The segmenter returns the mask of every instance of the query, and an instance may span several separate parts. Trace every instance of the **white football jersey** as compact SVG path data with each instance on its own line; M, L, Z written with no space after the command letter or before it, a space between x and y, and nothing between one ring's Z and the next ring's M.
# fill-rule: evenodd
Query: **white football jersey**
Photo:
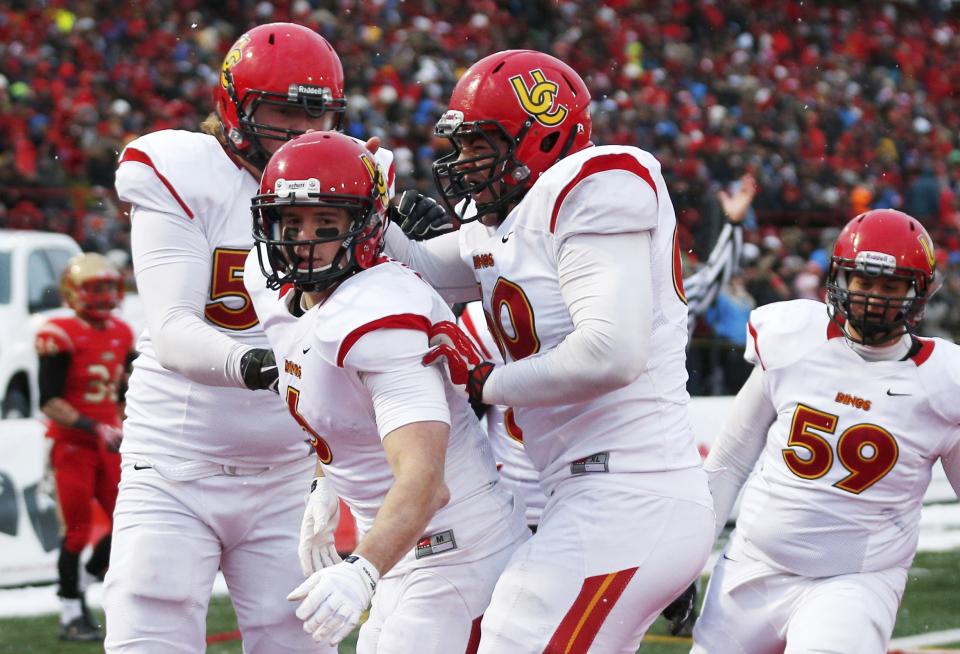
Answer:
M385 417L363 381L364 372L401 372L406 369L423 370L422 358L429 350L427 330L433 323L455 320L451 311L436 292L403 264L388 260L348 278L323 302L295 319L285 305L297 295L289 291L278 304L277 292L266 289L256 251L250 252L244 276L280 366L280 395L292 415L315 440L327 479L355 516L360 537L370 528L394 479L381 442L394 429L413 422L442 421L451 425L445 464L445 479L451 495L449 503L433 517L420 544L389 573L397 575L413 567L474 560L502 547L524 529L522 507L499 481L488 442L465 398L436 367L439 388L444 388L445 398L434 398L432 389L404 388L411 405Z
M199 226L199 233L190 229L211 253L210 277L195 281L206 286L209 298L203 317L211 327L248 346L267 347L266 339L242 278L246 256L253 243L251 201L260 185L249 172L233 161L214 137L198 132L163 130L134 139L122 152L115 185L120 199L133 205L132 220L137 220L137 208L180 217ZM127 395L124 451L147 455L160 454L237 465L276 465L302 457L307 452L302 433L269 392L202 385L160 366L148 330L144 330L137 345L140 355L136 360ZM380 148L377 162L392 173L392 153Z
M646 370L630 385L590 401L546 407L518 407L513 410L516 426L522 432L525 451L541 474L541 484L547 493L558 480L582 471L639 472L671 470L701 465L687 414L685 354L687 310L683 290L674 211L658 162L650 153L628 146L589 147L556 163L540 177L524 198L496 229L477 222L466 223L459 231L461 258L472 267L481 286L483 306L508 363L556 348L575 327L560 291L557 256L564 238L578 234L611 234L647 230L651 236L653 303L653 324ZM624 180L634 183L639 176L653 191L641 197L631 197L624 189ZM625 205L637 207L631 224L610 217Z
M751 312L746 359L763 369L765 390L778 412L758 464L744 491L733 546L782 570L812 578L909 566L916 550L922 498L931 478L931 468L939 456L960 447L960 404L955 400L960 377L960 347L940 339L915 339L913 348L905 360L868 362L855 353L829 316L825 304L805 299L765 305Z
M522 433L516 426L512 408L494 405L488 407L485 417L487 434L501 479L523 500L526 507L527 525L538 525L547 499L539 485L539 475L524 450ZM501 354L487 324L480 301L467 304L458 322L460 326L473 340L486 360L499 364L503 361Z

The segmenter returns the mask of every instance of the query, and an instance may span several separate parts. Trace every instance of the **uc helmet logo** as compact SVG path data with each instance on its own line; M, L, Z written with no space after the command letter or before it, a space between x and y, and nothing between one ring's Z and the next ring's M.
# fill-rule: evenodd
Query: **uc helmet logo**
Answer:
M534 82L532 86L528 87L521 74L510 78L513 89L523 109L544 126L553 127L562 123L569 111L566 106L555 101L559 86L555 82L547 80L540 69L534 69L530 74Z
M931 268L934 268L936 264L936 259L933 244L921 233L917 238L922 248L927 259L927 261Z
M367 153L362 153L360 158L370 177L374 183L375 191L375 199L379 209L385 209L389 204L387 184L383 174L380 171L378 164Z
M250 42L250 38L247 34L243 34L234 44L224 59L220 77L220 83L223 89L227 89L229 85L227 74L232 67L241 61L242 57L242 52L245 46Z

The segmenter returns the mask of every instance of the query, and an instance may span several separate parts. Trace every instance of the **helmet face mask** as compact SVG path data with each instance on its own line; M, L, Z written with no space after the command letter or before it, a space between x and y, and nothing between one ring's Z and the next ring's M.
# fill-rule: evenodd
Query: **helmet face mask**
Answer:
M460 222L469 222L491 213L501 213L513 199L526 189L520 182L529 177L529 170L515 159L516 141L498 121L477 121L467 124L457 120L456 111L449 111L438 124L436 134L448 138L454 150L437 160L433 166L434 177L440 194L451 213L457 215L455 207L460 201L474 199L476 203L476 214L466 218L460 218ZM489 200L481 201L475 196L486 191ZM471 156L464 156L465 149L468 153L477 152ZM481 141L486 147L475 147Z
M67 305L71 308L82 318L91 322L98 323L106 321L121 302L124 294L123 278L107 258L95 253L84 253L71 258L62 274L60 286L62 296Z
M387 224L386 185L379 168L365 148L345 135L333 132L311 132L282 145L264 171L260 193L252 199L254 241L264 244L258 250L261 266L269 288L277 289L288 283L303 291L316 292L327 290L352 275L375 264L383 247L382 237ZM304 227L314 230L312 238L303 238ZM330 243L339 244L334 254L330 255ZM342 228L333 225L341 222Z
M562 61L544 53L526 50L512 50L496 53L478 61L465 72L453 90L447 111L435 127L435 135L450 140L453 152L436 161L433 168L438 189L451 212L457 203L471 197L476 203L476 218L493 213L501 223L513 207L546 170L566 156L591 145L590 93L580 76ZM486 141L491 149L491 157L463 156L468 139ZM486 172L486 178L479 178L478 173Z
M267 233L263 240L270 269L275 277L269 286L277 288L289 282L301 290L312 292L325 290L354 273L352 246L358 242L371 236L372 230L365 231L374 203L368 198L357 197L354 201L345 201L342 197L316 195L308 199L298 200L287 206L299 209L320 208L345 210L349 217L346 232L333 227L315 229L315 238L298 239L300 228L285 225L283 201L269 195L256 195L254 211L260 210L259 218ZM328 263L322 264L321 248L330 243L339 243L336 253Z
M831 262L826 285L829 315L850 341L870 345L886 344L914 330L922 318L926 303L936 290L935 259L932 240L919 222L907 215L895 210L874 210L856 217L844 229L838 238Z
M304 130L295 129L257 120L258 110L265 106L301 110L306 117L318 119L329 117L330 124L317 125L322 129L340 130L346 107L346 99L333 97L330 88L307 87L293 84L286 95L267 90L248 89L241 98L237 98L230 71L226 71L225 76L230 82L227 92L233 102L239 123L226 135L233 145L249 143L251 163L262 169L272 152L262 143L262 139L284 142L303 134Z

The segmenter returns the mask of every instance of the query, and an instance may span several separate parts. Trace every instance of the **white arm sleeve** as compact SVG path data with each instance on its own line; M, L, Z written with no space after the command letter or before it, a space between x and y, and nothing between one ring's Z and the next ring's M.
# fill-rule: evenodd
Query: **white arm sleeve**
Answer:
M195 382L213 386L245 387L240 374L240 358L250 347L239 343L210 326L204 319L207 286L211 276L212 254L205 237L196 222L180 216L134 207L131 217L132 256L138 291L142 299L149 335L160 365Z
M649 231L612 234L575 234L565 239L560 248L558 262L560 289L575 328L555 349L494 369L484 387L483 398L485 403L515 406L543 406L587 401L633 382L646 368L652 322L651 243Z
M413 269L449 303L468 302L480 299L480 289L473 271L460 259L459 234L455 231L422 242L412 241L395 225L391 224L385 232L385 250L386 254Z
M758 365L753 371L737 395L731 411L704 464L709 480L709 486L713 497L716 519L716 535L720 534L732 510L741 489L752 471L764 448L768 430L776 419L776 410L765 390L763 372Z
M941 456L941 463L947 478L958 498L960 498L960 439L956 444L946 453Z

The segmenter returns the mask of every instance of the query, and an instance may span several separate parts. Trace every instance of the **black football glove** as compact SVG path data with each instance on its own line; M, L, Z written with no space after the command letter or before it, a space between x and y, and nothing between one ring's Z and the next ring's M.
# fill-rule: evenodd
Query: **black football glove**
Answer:
M662 611L662 615L669 623L669 630L671 635L688 637L692 635L694 625L697 619L696 608L697 586L695 581L676 599Z
M451 218L444 209L437 201L414 190L407 190L402 193L396 205L390 207L390 217L410 239L418 241L428 239L454 230Z
M255 348L245 353L240 360L241 375L245 384L250 390L269 390L278 394L278 367L272 349Z

